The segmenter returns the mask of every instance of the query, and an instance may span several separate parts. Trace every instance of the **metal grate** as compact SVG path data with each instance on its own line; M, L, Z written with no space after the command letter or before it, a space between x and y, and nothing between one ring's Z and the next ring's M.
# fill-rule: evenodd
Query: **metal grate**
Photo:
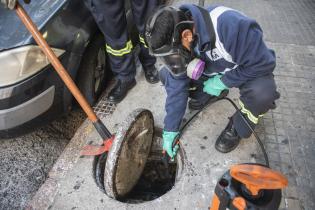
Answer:
M106 116L110 115L115 111L116 105L114 103L107 101L105 97L103 98L98 102L94 108L94 111L99 118L104 118Z

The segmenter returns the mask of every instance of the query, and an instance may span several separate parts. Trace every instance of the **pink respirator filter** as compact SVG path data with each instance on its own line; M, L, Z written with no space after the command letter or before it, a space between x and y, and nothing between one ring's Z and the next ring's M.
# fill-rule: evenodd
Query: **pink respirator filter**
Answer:
M205 66L205 62L197 58L194 59L188 64L187 69L187 76L192 79L194 80L198 80L202 74L204 70Z

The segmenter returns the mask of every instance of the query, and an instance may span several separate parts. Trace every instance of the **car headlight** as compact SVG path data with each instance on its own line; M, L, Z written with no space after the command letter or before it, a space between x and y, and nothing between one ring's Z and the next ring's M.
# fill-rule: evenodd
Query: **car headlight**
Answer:
M41 70L46 66L50 64L49 60L39 47L31 45L29 46L25 46L5 51L0 52L0 87L9 85L14 84L27 78L33 75ZM64 53L64 50L52 48L54 52L58 57Z

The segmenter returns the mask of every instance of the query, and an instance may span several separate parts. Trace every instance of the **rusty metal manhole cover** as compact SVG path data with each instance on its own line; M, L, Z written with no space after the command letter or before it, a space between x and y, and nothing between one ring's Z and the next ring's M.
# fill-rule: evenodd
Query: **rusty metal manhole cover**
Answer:
M115 135L115 139L108 154L105 166L104 187L107 195L113 198L121 198L128 194L136 184L142 173L151 149L152 141L154 133L154 120L152 114L149 110L142 109L138 109L133 111L122 124Z

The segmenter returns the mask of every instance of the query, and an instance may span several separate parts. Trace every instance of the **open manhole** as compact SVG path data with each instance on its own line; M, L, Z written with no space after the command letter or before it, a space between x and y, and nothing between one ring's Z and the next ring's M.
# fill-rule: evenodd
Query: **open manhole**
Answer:
M181 156L182 151L180 150L176 160L165 164L162 153L162 130L154 127L154 122L152 114L149 110L139 109L132 112L122 124L118 127L113 143L109 152L95 159L94 166L94 177L97 184L108 196L121 202L134 203L138 203L153 200L163 195L173 188L179 173L182 169Z
M158 198L165 194L173 188L180 175L180 171L182 170L181 150L178 154L178 159L169 163L167 168L161 159L163 158L162 151L162 130L159 128L155 128L155 133L151 150L142 174L137 183L129 193L124 197L117 200L128 203L140 203L150 201Z

